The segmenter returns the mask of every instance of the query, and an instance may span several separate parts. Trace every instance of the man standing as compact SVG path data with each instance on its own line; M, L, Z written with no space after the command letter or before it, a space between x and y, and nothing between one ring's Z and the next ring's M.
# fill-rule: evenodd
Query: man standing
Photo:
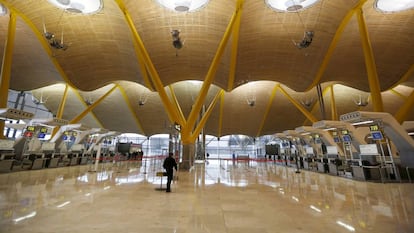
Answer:
M167 187L166 192L171 192L170 185L171 187L171 182L173 178L173 169L174 167L177 172L177 164L174 158L173 159L173 154L174 153L170 152L168 157L164 160L163 167L166 171L167 175Z

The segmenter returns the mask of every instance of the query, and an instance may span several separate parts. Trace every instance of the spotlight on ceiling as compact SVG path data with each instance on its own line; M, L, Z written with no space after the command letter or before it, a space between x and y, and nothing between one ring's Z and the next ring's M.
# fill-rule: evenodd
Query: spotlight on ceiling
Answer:
M307 8L313 5L319 1L320 0L265 0L266 5L276 11L291 12L295 12L306 9Z
M171 31L172 38L173 40L173 44L174 48L179 49L181 49L183 46L183 42L181 40L180 35L180 31L175 29Z
M414 0L391 0L393 1L387 0L376 0L376 2L374 4L374 8L378 10L378 11L390 13L393 12L397 12L406 10L414 8Z
M68 47L68 45L64 43L63 30L62 31L61 37L59 41L55 36L55 34L47 30L46 27L45 23L43 23L43 30L44 36L47 40L49 44L52 48L61 50L65 51Z
M300 49L306 48L309 47L312 42L314 36L314 32L312 31L306 31L304 34L304 36L301 42L297 43L294 44Z
M209 1L210 0L156 0L159 4L171 10L178 12L192 12L197 10L207 5Z
M0 3L0 16L3 16L7 14L7 12L8 12L6 7Z
M179 12L185 12L189 11L191 4L191 0L183 0L181 1L177 1L175 2L175 6L174 10L178 11Z
M178 50L182 48L184 44L185 43L181 41L180 35L180 31L176 29L175 29L171 31L172 39L173 40L172 44L175 49L176 47L176 56L178 56Z
M82 0L48 0L50 3L59 8L64 9L64 10L72 13L89 14L98 13L103 7L103 0L90 0L86 1Z
M356 97L358 98L354 98L354 102L357 106L362 107L364 107L368 105L369 103L369 95L368 95L365 97L364 97L360 94Z

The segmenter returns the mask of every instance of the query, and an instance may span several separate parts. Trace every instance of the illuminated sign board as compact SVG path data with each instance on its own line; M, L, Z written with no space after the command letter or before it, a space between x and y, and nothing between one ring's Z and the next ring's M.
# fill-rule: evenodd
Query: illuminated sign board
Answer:
M340 121L347 121L347 122L360 120L361 118L362 117L360 112L353 112L345 114L344 114L340 116Z
M347 130L341 130L341 134L344 135L348 135L349 133L349 131Z
M40 133L47 133L47 128L46 127L42 127L40 130Z
M351 142L352 140L350 135L343 135L342 138L344 142Z
M371 133L373 140L382 140L383 138L383 136L381 132L379 131L375 131L377 132L371 132Z
M177 123L174 123L174 127L176 131L177 130L179 132L181 132L181 125Z
M35 127L33 126L27 126L26 129L26 131L33 132L35 131Z
M380 131L379 128L379 126L377 125L371 125L369 127L371 132L372 131Z

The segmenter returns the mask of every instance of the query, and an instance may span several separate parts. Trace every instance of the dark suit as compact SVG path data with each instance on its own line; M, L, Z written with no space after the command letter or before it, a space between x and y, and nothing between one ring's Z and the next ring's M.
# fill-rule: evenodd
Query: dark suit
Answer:
M167 190L165 191L169 192L171 191L170 187L172 179L173 179L173 169L175 168L176 172L177 170L177 164L174 158L171 155L165 159L163 164L163 168L166 170L167 176Z

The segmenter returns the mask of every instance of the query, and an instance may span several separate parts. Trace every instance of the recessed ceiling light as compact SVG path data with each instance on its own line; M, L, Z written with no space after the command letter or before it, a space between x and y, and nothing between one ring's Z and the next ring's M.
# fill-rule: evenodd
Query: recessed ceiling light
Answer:
M7 8L5 6L0 3L0 16L3 16L7 14Z
M306 9L307 8L313 5L320 0L265 0L266 5L267 5L274 10L278 11L289 12L295 12Z
M397 12L406 10L414 8L414 0L376 0L375 4L374 5L377 10L384 12Z
M80 0L48 0L49 2L57 7L73 13L90 14L96 13L100 11L103 7L103 1L101 0L86 0L88 1Z
M156 0L158 3L171 10L178 12L190 12L195 11L205 6L210 1L208 0Z

